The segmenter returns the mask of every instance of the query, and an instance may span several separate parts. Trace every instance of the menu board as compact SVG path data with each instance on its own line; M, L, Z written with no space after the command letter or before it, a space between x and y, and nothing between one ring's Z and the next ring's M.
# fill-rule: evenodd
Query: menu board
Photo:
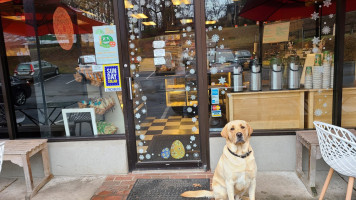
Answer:
M286 22L284 23L279 23L267 25L264 26L263 39L263 43L275 43L288 41L289 36L289 32L290 22Z

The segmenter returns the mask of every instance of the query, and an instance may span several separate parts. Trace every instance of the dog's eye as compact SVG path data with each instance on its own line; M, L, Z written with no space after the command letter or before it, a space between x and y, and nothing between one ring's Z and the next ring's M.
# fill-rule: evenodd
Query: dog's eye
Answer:
M244 129L245 127L246 126L241 126L241 129Z
M233 126L230 130L232 131L236 129L234 128Z

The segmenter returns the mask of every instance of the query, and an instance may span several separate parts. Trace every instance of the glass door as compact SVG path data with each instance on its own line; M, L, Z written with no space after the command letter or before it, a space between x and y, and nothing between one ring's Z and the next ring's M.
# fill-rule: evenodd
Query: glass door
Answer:
M193 0L162 1L158 0L133 0L124 2L128 21L128 35L130 62L130 83L132 95L134 122L136 138L137 160L137 165L143 164L154 163L170 165L172 163L200 163L201 159L198 112L198 105L195 46L194 13Z

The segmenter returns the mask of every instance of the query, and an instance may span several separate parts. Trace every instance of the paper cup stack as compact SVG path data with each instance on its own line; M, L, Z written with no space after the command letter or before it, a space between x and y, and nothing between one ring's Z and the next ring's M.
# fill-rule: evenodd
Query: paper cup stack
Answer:
M323 73L322 75L323 70L323 66L315 66L314 65L312 74L313 80L312 79L313 83L313 89L321 89L322 87L322 79Z
M323 62L323 71L322 86L323 89L328 89L330 86L331 72L331 68L330 63L326 61L327 62Z
M304 86L305 89L312 89L313 87L313 80L312 71L312 67L308 67L310 66L306 67L305 81Z
M334 76L334 67L331 67L331 71L330 84L330 88L333 88Z

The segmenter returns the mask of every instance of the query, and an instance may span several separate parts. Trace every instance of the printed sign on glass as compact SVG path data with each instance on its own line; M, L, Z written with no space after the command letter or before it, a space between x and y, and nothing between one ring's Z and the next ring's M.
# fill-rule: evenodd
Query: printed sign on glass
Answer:
M103 70L104 68L103 74L104 82L105 92L110 92L121 91L121 87L120 72L119 64L112 64L108 65L103 65Z
M211 88L211 104L219 104L219 88Z
M94 45L97 64L110 64L119 63L116 32L116 27L113 25L109 25L107 26L93 26Z
M221 111L221 107L218 105L211 105L211 113L212 117L221 117L222 115Z

